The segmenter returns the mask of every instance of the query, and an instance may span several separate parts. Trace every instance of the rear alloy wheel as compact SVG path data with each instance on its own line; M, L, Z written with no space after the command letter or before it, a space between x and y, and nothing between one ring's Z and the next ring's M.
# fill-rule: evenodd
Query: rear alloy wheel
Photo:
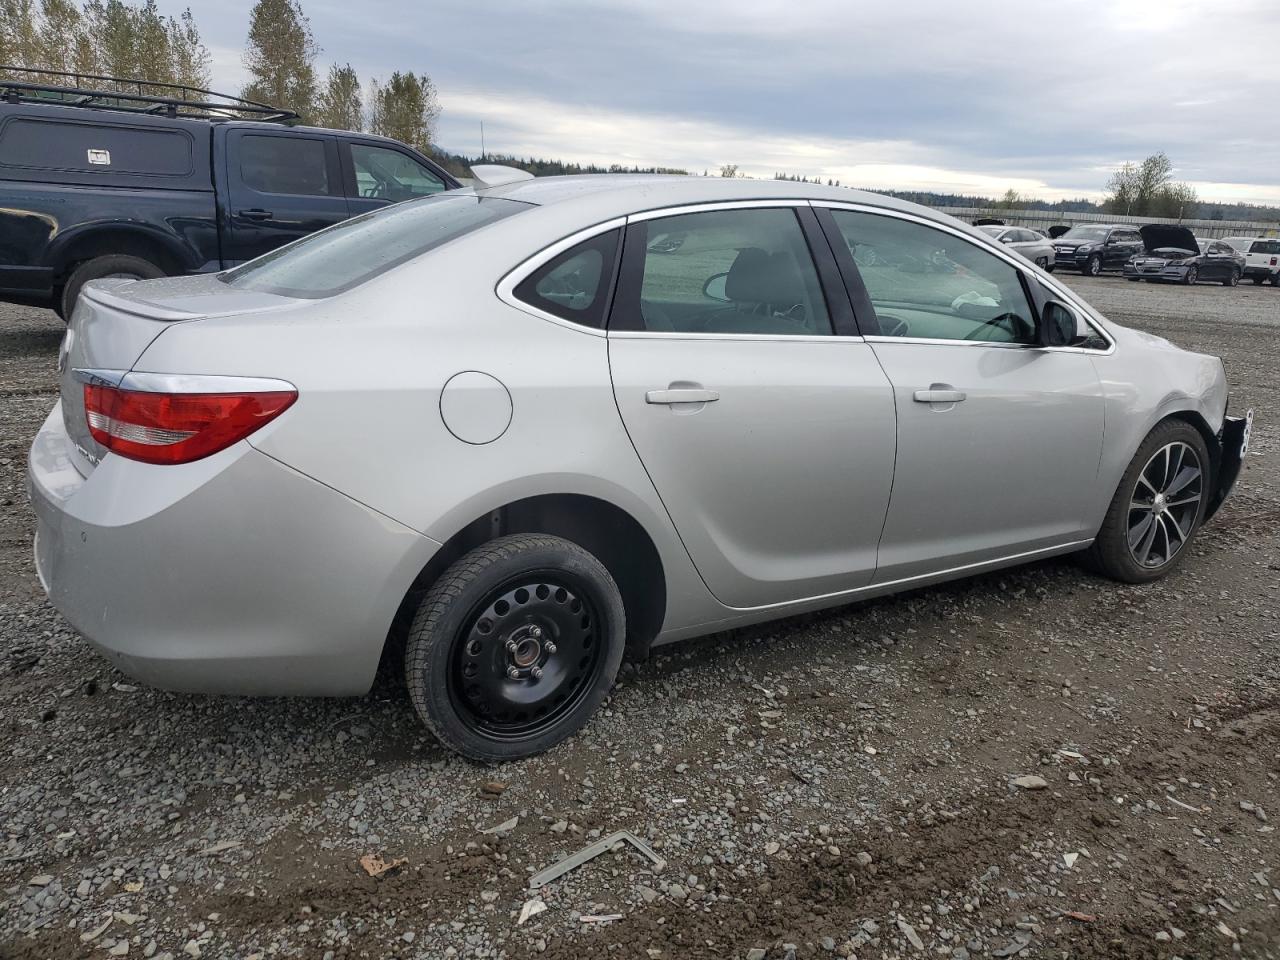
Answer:
M1192 264L1188 269L1184 277L1183 282L1186 285L1192 285L1196 283L1198 279L1198 270L1196 266Z
M422 720L444 745L470 758L494 762L521 758L547 750L579 730L604 700L620 667L625 637L625 616L618 588L605 567L593 555L567 540L542 534L518 534L484 543L455 562L432 587L417 610L406 649L406 679L415 708Z
M1095 542L1086 555L1088 562L1098 571L1117 580L1133 583L1149 582L1165 575L1178 564L1203 520L1210 490L1210 461L1205 441L1198 431L1185 421L1169 420L1157 425L1139 449L1119 486Z
M1088 258L1082 270L1085 275L1093 277L1099 276L1102 271L1102 260L1100 255L1094 254Z
M1231 287L1237 286L1240 280L1240 273L1238 269L1233 268L1229 276L1222 281L1223 285Z

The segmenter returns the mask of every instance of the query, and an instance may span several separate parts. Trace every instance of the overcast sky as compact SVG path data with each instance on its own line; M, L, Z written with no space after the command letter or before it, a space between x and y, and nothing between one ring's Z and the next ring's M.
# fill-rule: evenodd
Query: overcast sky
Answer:
M1046 199L1099 194L1114 167L1162 149L1205 199L1280 203L1280 115L1275 96L1275 64L1280 56L1280 0L1057 0L903 0L899 2L852 0L545 0L427 3L410 0L301 0L322 51L322 73L330 61L351 62L363 79L399 68L428 73L438 86L443 112L435 139L444 149L478 154L482 119L488 151L590 162L678 166L697 172L733 162L750 175L770 176L776 171L838 179L847 185L999 194L1009 187ZM191 0L190 5L214 58L215 88L237 90L245 78L241 58L252 0ZM161 9L177 13L187 0L160 0Z

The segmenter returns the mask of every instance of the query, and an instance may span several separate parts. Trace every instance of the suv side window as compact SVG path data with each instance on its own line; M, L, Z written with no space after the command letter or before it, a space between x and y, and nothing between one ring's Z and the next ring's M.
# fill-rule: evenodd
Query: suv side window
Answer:
M520 282L514 291L516 297L527 304L565 320L595 328L603 328L610 283L613 274L620 230L615 229L582 242L549 261Z
M239 153L241 178L247 187L261 193L322 196L338 195L338 191L331 181L324 140L301 137L260 134L247 134L241 139Z
M362 143L350 143L350 152L358 196L369 199L385 199L393 202L445 191L447 187L443 180L427 168L406 154L394 149Z
M853 257L884 335L916 339L963 340L1027 344L1036 343L1036 316L1017 269L986 250L955 235L919 223L885 215L831 209L833 219Z
M659 332L795 336L832 335L833 329L816 269L795 211L789 207L718 210L677 215L633 223L627 231L628 267L639 274L636 283L628 283L630 302L620 303L621 328Z

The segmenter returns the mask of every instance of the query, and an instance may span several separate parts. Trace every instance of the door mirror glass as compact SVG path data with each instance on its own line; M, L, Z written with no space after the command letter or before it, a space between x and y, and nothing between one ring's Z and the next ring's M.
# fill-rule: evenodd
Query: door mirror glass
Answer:
M730 302L726 292L727 287L728 273L722 272L712 276L703 284L703 295L709 299L719 302Z
M1014 235L1006 233L999 238L1001 243L1005 243L1006 244L1014 242Z
M1058 347L1071 345L1077 341L1078 320L1074 311L1059 300L1049 300L1041 311L1041 346Z

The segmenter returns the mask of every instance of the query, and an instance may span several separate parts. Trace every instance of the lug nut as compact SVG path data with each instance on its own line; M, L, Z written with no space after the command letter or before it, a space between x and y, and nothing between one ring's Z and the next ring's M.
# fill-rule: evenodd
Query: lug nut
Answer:
M546 641L543 645L543 648L547 654L552 654L556 653L557 648L554 642L550 641Z
M543 632L539 626L534 625L530 629L530 635L536 639L541 637Z
M507 676L511 679L518 679L520 675L520 671L514 666L509 666L507 669Z
M517 642L513 639L508 639L505 645L506 650L511 654L515 654L518 648Z
M543 674L543 670L539 666L535 666L530 671L531 675L535 680L541 678Z

